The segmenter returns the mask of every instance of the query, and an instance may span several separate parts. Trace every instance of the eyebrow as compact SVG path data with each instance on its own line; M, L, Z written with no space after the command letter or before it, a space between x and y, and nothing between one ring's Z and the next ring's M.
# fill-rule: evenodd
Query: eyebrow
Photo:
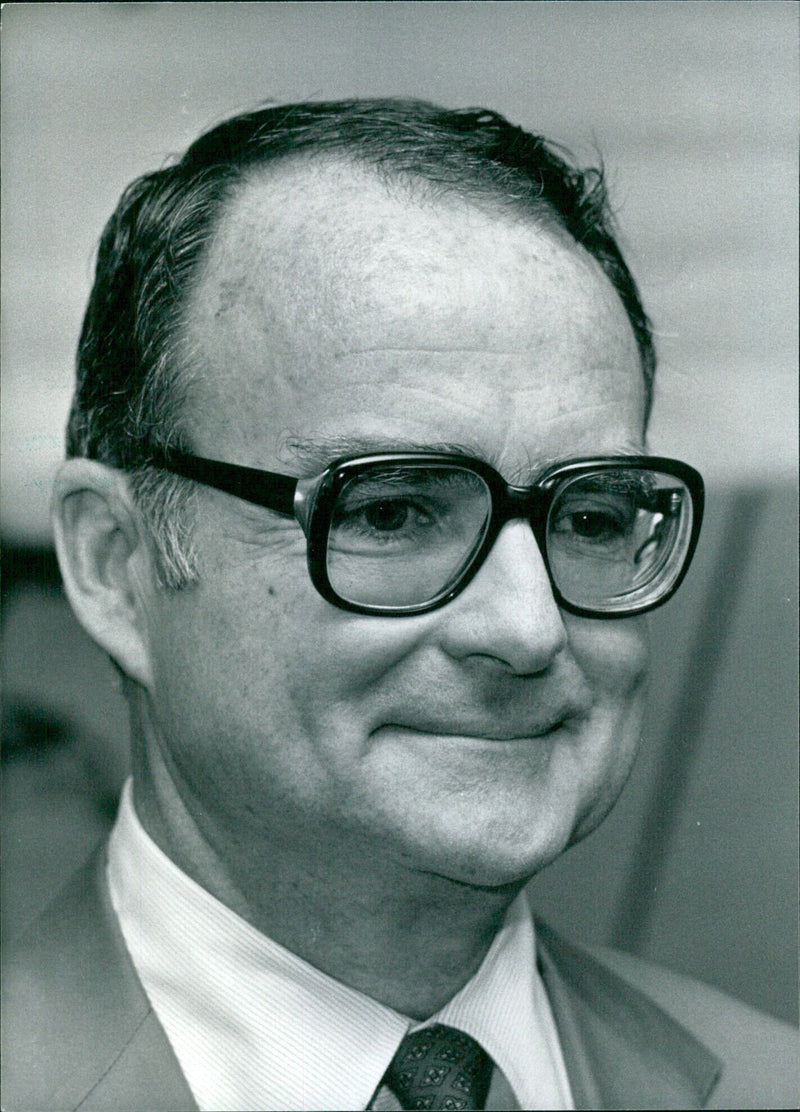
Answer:
M443 441L420 441L404 437L343 435L308 438L288 436L283 439L279 455L294 465L302 467L310 475L316 474L338 459L394 452L426 452L464 455L484 460L495 467L498 459L489 457L478 443Z
M430 441L423 442L407 437L343 435L304 438L288 434L282 441L279 456L295 469L301 469L301 478L311 477L321 472L336 460L392 452L425 452L462 455L481 460L500 471L501 460L497 452L487 453L484 447L476 442ZM548 455L543 453L535 456L529 455L526 465L518 469L507 481L520 485L528 484L550 467L575 457L569 454ZM637 456L643 454L643 449L625 445L610 451L594 453L600 455Z

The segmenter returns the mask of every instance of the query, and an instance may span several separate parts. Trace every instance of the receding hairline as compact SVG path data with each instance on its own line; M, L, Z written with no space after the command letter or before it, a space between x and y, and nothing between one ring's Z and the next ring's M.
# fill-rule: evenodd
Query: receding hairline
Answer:
M268 187L261 197L279 216L282 206L299 184L301 189L309 190L328 181L345 188L354 184L376 185L387 199L417 207L421 212L457 215L472 212L524 228L546 232L552 235L564 246L578 249L581 254L592 255L566 228L553 205L545 198L535 201L512 196L497 182L478 183L469 180L435 181L423 172L398 167L390 162L377 163L349 148L300 149L267 162L251 164L231 185L218 213L206 250L206 256L217 241L220 232L235 210L241 211L247 197L256 195L259 186Z
M403 210L412 223L415 207L427 219L457 228L460 215L475 212L486 226L496 221L512 232L542 237L571 255L603 285L625 319L634 345L637 339L620 293L595 256L562 226L545 203L540 211L523 210L517 205L506 205L501 194L474 197L469 190L446 189L429 191L425 180L408 174L380 173L372 164L350 156L347 151L303 150L262 166L252 167L235 183L225 199L185 297L180 328L184 367L195 375L209 372L203 345L190 342L196 321L195 311L204 292L219 300L212 315L219 318L238 304L237 295L245 287L256 262L261 265L271 250L276 250L276 271L291 276L292 265L299 265L296 295L313 288L303 284L302 269L316 262L327 241L350 247L352 226L332 227L329 241L319 223L319 214L327 208L334 224L339 215L337 190L352 195L352 207L357 213L364 203L363 183L375 188L374 196L390 201L389 217ZM306 232L316 247L303 261L302 239L293 244L286 241L287 230ZM354 252L375 260L374 247L381 239L355 241ZM221 265L241 249L245 256L237 259L232 275L222 277ZM290 284L288 280L284 290L275 289L278 311ZM297 204L299 190L311 201L307 210ZM253 227L265 235L247 236ZM292 214L285 223L288 200ZM178 366L178 378L189 384ZM275 232L272 244L268 243L271 230ZM429 241L420 240L423 250ZM248 229L248 209L252 218ZM332 180L335 188L326 188Z
M276 270L284 268L286 258L301 264L303 242L345 245L351 258L373 256L380 237L354 242L350 233L358 221L365 200L364 187L375 190L373 196L398 206L386 213L391 217L404 210L411 227L415 209L424 218L458 230L460 218L469 219L470 212L490 224L495 221L507 229L544 237L573 255L607 285L636 335L620 293L595 256L564 227L551 205L545 201L535 207L509 200L499 188L475 191L469 186L436 185L421 175L390 167L379 167L344 150L301 150L267 163L252 165L231 185L221 205L184 297L180 330L184 337L191 331L193 310L202 291L210 289L218 276L219 264L232 249L238 252L236 270L242 277L250 274L249 263L262 262L271 249L278 252ZM223 289L227 309L233 306L234 280ZM308 202L307 210L297 204L299 194ZM357 217L348 227L347 208ZM287 232L302 237L287 243ZM248 237L253 226L258 227L258 236ZM428 240L421 239L418 244L424 250ZM326 229L325 217L331 217Z

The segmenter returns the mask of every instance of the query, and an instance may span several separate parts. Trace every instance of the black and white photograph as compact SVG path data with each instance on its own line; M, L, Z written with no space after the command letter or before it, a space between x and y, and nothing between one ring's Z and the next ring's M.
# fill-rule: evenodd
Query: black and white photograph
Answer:
M318 1112L348 1110L792 1109L798 1107L798 138L800 7L789 0L486 0L342 2L2 4L2 510L2 1112Z

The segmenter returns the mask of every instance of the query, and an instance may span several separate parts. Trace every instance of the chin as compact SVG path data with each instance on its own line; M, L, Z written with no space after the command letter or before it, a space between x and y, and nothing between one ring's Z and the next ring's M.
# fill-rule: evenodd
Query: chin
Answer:
M450 830L435 846L429 840L421 854L414 854L416 868L464 885L496 890L522 886L559 856L571 843L572 825L559 822L537 830L534 823L523 831L505 828L495 820L482 826L474 821L468 830L458 832Z
M459 857L442 863L441 870L435 870L437 875L456 883L475 888L496 891L521 888L543 869L554 860L567 848L566 844L551 854L540 854L523 861L511 855L502 859L495 857L488 859L485 854L481 860Z

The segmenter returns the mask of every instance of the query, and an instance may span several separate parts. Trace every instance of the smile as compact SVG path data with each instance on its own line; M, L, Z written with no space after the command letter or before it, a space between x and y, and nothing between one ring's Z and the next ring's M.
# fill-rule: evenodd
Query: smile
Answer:
M439 725L427 727L422 725L413 726L401 723L386 723L375 732L388 731L440 738L444 740L504 743L527 742L553 734L563 726L575 721L575 716L566 715L549 722L515 728L498 729L497 725L487 726L484 730L476 729L474 724L462 729L455 725L446 727Z

